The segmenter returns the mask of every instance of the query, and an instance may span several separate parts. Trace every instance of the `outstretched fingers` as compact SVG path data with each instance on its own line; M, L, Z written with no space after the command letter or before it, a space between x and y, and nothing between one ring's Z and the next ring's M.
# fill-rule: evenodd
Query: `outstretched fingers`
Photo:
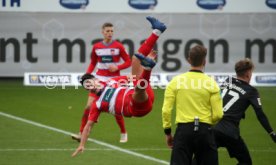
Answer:
M71 156L74 157L78 155L78 154L83 152L84 151L84 147L80 146L79 146Z

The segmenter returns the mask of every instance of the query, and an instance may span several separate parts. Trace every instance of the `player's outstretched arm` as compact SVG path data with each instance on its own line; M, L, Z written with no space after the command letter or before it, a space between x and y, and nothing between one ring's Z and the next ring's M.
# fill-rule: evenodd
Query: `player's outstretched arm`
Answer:
M271 137L274 142L276 143L276 134L273 130L268 119L263 110L262 107L257 107L253 105L253 109L254 109L258 120L263 127Z
M82 153L84 151L84 147L86 143L89 136L91 130L94 124L94 122L92 121L88 121L82 133L81 140L81 141L78 147L72 155L72 157L74 157L80 153Z
M91 61L86 71L86 73L87 73L91 74L96 66L96 65L98 61L97 60L97 56L95 52L95 49L94 46L91 54Z

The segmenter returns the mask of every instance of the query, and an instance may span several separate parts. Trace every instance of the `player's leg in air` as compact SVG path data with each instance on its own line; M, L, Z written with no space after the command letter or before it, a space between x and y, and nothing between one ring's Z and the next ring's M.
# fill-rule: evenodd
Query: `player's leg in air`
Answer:
M151 24L153 30L151 34L144 42L140 47L138 51L138 53L144 55L144 56L148 56L151 51L152 51L155 44L159 37L166 29L167 28L166 25L155 18L150 16L146 17L146 18ZM134 55L132 58L132 75L139 76L142 74L143 68L140 63L140 59L139 61Z
M135 77L133 82L135 87L131 102L132 106L132 113L133 115L138 117L143 116L150 112L152 108L152 106L154 99L154 93L150 85L150 81L149 81L151 73L152 68L154 67L156 63L155 61L157 54L157 52L152 50L156 42L159 37L166 29L166 25L155 18L150 16L146 18L151 24L153 29L152 33L145 41L141 46L138 51L138 54L135 54L132 59L132 73Z

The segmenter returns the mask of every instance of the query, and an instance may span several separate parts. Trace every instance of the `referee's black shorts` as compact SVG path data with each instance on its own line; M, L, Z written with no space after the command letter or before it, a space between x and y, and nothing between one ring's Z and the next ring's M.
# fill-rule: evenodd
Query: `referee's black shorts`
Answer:
M171 165L183 165L187 164L188 165L192 163L193 155L195 159L197 164L198 165L217 165L218 163L218 156L217 149L214 138L212 128L211 130L211 125L203 123L201 123L200 122L198 131L194 131L194 123L178 123L177 128L174 136L173 149L171 157Z

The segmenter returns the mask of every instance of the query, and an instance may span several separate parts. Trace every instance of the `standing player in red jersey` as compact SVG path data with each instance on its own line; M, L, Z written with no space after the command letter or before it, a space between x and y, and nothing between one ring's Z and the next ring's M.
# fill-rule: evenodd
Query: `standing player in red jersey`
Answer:
M119 41L113 40L113 36L114 30L112 23L104 23L102 27L102 34L104 38L101 42L94 44L91 55L91 63L87 69L86 73L91 74L96 66L97 64L97 68L96 77L101 80L105 81L113 77L120 76L120 70L126 69L131 66L131 62L130 58L122 44ZM88 118L90 106L95 98L95 94L90 92L86 106L82 118L80 127L80 131L78 135L71 135L72 139L80 141L81 134L85 125L86 125ZM119 125L121 134L120 142L124 144L128 140L123 117L121 116L115 116L117 124ZM124 63L120 63L121 58L123 59Z
M84 129L81 137L81 141L78 148L76 150L72 155L73 157L84 150L84 146L88 138L89 134L93 127L97 122L101 112L105 112L110 113L116 116L135 117L142 117L148 114L152 109L153 104L154 100L154 93L149 83L152 68L154 67L156 63L154 60L156 57L156 51L152 51L154 45L161 34L166 30L166 26L158 20L153 17L147 17L147 20L151 23L153 31L151 35L147 39L141 46L138 51L141 54L134 54L132 61L132 76L121 76L110 79L108 82L103 82L96 78L92 75L86 74L82 77L81 82L84 87L97 95L97 97L92 103L89 116L88 121ZM134 89L124 85L132 80L134 85Z

